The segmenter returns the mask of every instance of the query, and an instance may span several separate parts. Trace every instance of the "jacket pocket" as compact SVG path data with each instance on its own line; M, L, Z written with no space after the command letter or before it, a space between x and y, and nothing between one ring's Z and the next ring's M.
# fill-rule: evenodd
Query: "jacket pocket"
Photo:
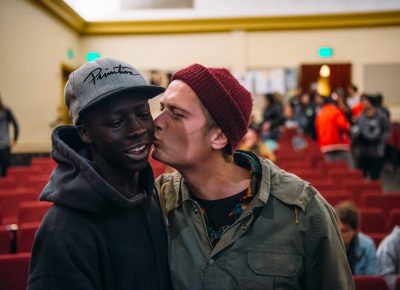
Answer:
M292 289L301 289L299 282L302 272L302 256L297 254L272 252L258 249L249 249L248 258L248 265L254 276L248 280L247 287L249 289L275 289L273 290L283 289L287 290Z

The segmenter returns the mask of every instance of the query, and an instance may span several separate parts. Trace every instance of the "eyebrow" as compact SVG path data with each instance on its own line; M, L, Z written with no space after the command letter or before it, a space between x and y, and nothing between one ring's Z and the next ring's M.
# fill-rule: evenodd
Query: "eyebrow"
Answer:
M172 111L173 110L178 110L183 112L183 113L191 115L192 114L191 112L187 110L177 106L173 104L168 104L166 105L162 102L160 102L160 106L161 105L168 108L168 109Z

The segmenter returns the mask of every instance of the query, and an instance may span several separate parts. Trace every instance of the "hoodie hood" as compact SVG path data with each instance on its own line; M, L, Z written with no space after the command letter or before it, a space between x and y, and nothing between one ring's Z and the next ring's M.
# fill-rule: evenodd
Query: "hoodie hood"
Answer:
M154 192L154 176L150 165L140 172L139 179L144 186L145 193L139 193L130 198L126 197L101 177L99 173L94 169L92 161L90 159L90 149L88 145L81 141L80 137L75 127L71 126L60 126L55 129L52 134L52 141L53 147L51 155L58 165L51 175L48 183L43 190L40 196L40 200L53 202L56 204L93 213L109 213L124 209L128 210L141 204L151 196Z

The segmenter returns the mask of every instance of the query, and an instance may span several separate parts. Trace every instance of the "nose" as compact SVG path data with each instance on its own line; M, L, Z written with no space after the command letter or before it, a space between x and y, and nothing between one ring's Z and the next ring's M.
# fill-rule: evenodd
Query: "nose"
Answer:
M165 110L161 112L160 113L154 120L155 125L156 129L157 130L161 130L163 128L164 120L163 122L164 118Z

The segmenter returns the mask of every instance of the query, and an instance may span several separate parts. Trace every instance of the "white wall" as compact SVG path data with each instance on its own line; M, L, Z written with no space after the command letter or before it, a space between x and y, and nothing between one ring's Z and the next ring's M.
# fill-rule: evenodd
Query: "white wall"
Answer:
M196 62L211 66L222 66L232 69L236 74L251 69L274 67L297 67L302 64L309 63L341 63L345 62L352 63L352 80L362 91L364 87L364 66L372 64L388 64L400 62L400 27L381 27L379 28L363 28L295 31L253 32L238 31L222 33L189 34L169 35L127 36L85 36L82 40L82 51L96 50L101 52L103 56L109 56L123 59L133 64L140 70L159 69L174 70ZM331 46L334 50L334 56L328 60L321 60L316 53L319 46ZM390 103L390 108L394 111L393 118L399 120L398 108L400 108L400 98L398 100ZM262 104L262 100L256 100L256 104ZM375 91L384 91L380 87Z
M78 35L58 20L39 8L31 2L26 0L0 0L0 91L4 103L12 109L20 124L20 138L16 150L23 150L31 148L44 149L48 150L50 142L50 134L51 130L49 124L57 118L57 108L60 103L62 90L61 85L61 67L62 63L75 67L80 63L80 48ZM67 59L67 51L71 47L77 54L72 61Z
M169 69L173 70L195 62L216 66L226 66L238 73L250 68L261 68L277 66L286 66L291 67L306 63L320 63L325 61L318 58L317 51L319 46L327 45L334 48L334 56L325 62L329 63L342 62L351 62L353 66L353 81L363 88L363 67L367 64L383 64L398 63L400 59L400 27L383 27L381 28L364 28L297 31L251 32L239 32L167 35L131 36L85 36L82 40L82 51L96 50L101 52L103 56L110 56L120 58L132 63L140 69Z
M249 33L247 38L248 50L248 67L279 66L295 66L306 63L319 63L324 62L317 56L317 50L319 46L331 46L334 50L334 56L325 62L348 62L352 63L353 74L351 79L363 89L363 67L365 64L380 63L397 63L400 59L400 27L386 27L384 28L373 28L337 29L323 30L272 32L257 32Z

